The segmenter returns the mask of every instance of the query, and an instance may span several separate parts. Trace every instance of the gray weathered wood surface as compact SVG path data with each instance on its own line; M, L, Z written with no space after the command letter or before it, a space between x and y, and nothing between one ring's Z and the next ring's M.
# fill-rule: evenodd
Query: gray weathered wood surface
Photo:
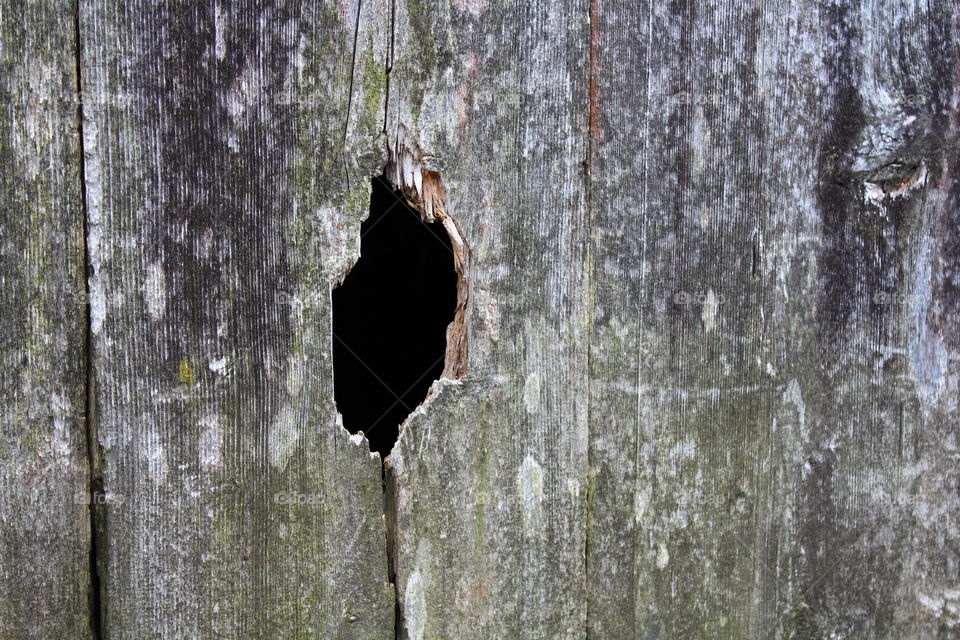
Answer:
M587 193L587 18L583 4L525 5L426 2L397 3L387 129L396 162L409 155L441 174L448 191L448 211L458 222L469 247L468 368L464 380L444 384L422 414L410 419L388 463L396 531L396 569L404 629L410 638L568 638L584 636L587 611L585 562L588 466L587 358L589 333Z
M676 3L638 12L617 3L600 3L596 26L600 50L595 96L600 112L591 166L595 306L590 354L591 492L588 537L589 630L595 637L786 638L947 638L958 634L958 331L960 184L957 173L960 11L953 2Z
M0 553L0 639L89 638L90 530L85 422L86 384L84 253L79 125L76 97L75 16L70 2L24 3L0 0L0 297Z
M357 226L365 214L370 175L379 166L385 39L366 35L354 42L355 26L375 20L374 6L277 3L261 6L104 1L81 4L82 64L89 250L91 265L91 326L100 472L108 499L100 534L105 636L111 638L379 638L393 635L395 601L388 581L379 461L336 423L331 382L329 290L356 249Z
M95 513L102 638L620 638L947 639L960 635L959 363L960 359L960 7L948 0L630 3L617 1L500 4L482 0L427 0L269 4L110 2L79 3L85 208L81 210L77 112L61 104L74 83L71 7L2 4L3 108L3 281L16 303L3 308L4 424L2 523L0 637L21 637L24 623L39 624L32 637L85 637L90 536L86 507L56 511L44 506L87 483L83 445L84 353L91 348L94 485L103 492ZM371 176L385 169L397 185L438 213L461 238L466 280L465 347L449 349L448 374L407 422L387 465L384 495L379 460L339 426L333 405L329 291L356 260ZM31 512L15 499L46 464L43 438L63 433L62 473L48 473ZM64 302L82 283L83 226L87 228L90 306ZM35 555L47 539L58 541L42 562ZM17 55L18 37L35 56Z

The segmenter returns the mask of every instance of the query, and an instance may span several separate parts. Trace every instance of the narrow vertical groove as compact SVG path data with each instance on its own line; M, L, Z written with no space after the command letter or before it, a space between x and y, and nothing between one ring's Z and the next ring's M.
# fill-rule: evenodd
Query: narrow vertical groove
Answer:
M81 43L80 0L74 4L75 76L77 91L77 118L79 138L79 172L83 239L84 279L84 290L87 303L85 316L83 369L86 374L84 420L86 431L89 478L87 497L89 501L90 541L89 571L90 575L89 598L89 617L92 636L97 640L104 640L99 562L100 558L100 545L99 534L102 509L99 503L104 495L94 411L95 400L94 393L90 294L90 257L88 241L88 220L85 151Z
M350 188L350 172L346 162L346 158L342 150L346 148L346 140L348 134L353 101L354 79L356 71L356 58L362 7L362 1L358 0L351 57L351 64L348 88L347 112L344 122L343 132L341 144L341 156L344 164L343 169L348 191Z
M386 545L388 569L388 578L394 587L394 640L401 640L402 616L396 570L397 561L396 557L397 547L397 515L396 495L398 491L396 487L397 476L384 462L383 470L385 541Z
M587 224L586 236L591 238L593 230L593 194L592 189L593 159L596 143L600 139L598 86L600 42L599 19L599 0L590 0L588 14L588 58L587 62L588 118L586 149L586 158L584 164L585 213ZM591 635L591 598L589 592L589 569L590 539L594 488L591 470L590 447L590 434L588 426L585 446L586 472L585 526L583 530L584 630L584 638L589 639ZM593 243L588 241L586 260L587 267L588 289L594 287L593 252ZM586 369L588 376L586 389L588 398L590 393L591 355L592 339L588 339L586 346ZM593 309L588 307L586 311L590 333L594 330ZM586 409L587 415L587 426L591 424L590 417L590 404L588 400Z
M397 575L397 557L398 547L397 517L395 496L397 477L387 466L385 458L383 464L383 475L385 539L388 577L394 588L394 640L401 640L403 623ZM385 71L385 89L383 126L382 131L389 152L389 139L387 126L388 122L391 81L395 57L396 0L391 0L390 7L390 38Z
M395 48L395 19L396 5L395 0L391 0L390 29L390 41L387 56L385 71L385 86L384 115L382 132L386 137L387 133L387 123L389 110L390 84L391 74L393 69Z

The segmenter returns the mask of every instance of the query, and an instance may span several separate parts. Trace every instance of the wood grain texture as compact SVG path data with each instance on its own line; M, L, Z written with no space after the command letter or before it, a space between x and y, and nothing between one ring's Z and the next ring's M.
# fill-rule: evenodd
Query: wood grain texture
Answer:
M90 525L86 503L85 392L91 393L97 570L102 638L480 638L927 639L949 640L960 634L960 388L960 11L955 2L898 0L630 3L614 0L510 5L479 0L229 3L83 1L78 10L86 225L83 221L73 5L0 2L0 192L3 198L0 278L9 298L0 325L5 420L0 453L0 638L90 638ZM383 172L456 236L463 323L452 326L446 374L406 423L387 465L384 496L379 458L340 426L333 401L330 290L356 262L372 177ZM90 273L88 306L84 288L84 225Z
M599 3L598 136L590 159L595 301L590 356L590 461L593 474L587 560L590 638L953 638L957 632L957 372L956 227L959 219L956 162L958 79L958 16L956 4L899 2Z
M90 638L91 632L88 607L90 535L85 420L85 301L83 233L74 25L70 2L27 3L2 1L0 5L0 292L0 395L2 402L0 429L0 639Z
M357 229L367 210L370 176L381 167L385 41L381 9L372 3L251 5L104 1L81 3L83 89L91 96L84 113L96 409L100 471L108 503L101 516L104 638L393 638L394 599L387 575L380 461L338 424L333 403L330 349L330 288L357 253Z
M432 399L407 422L388 464L403 637L418 640L445 638L583 638L586 616L584 583L586 448L586 223L584 162L587 148L587 17L580 5L570 3L497 5L490 2L396 2L387 132L393 161L412 166L409 172L437 171L446 186L448 212L456 221L467 245L468 308L466 318L469 353L466 375L461 380L439 382Z

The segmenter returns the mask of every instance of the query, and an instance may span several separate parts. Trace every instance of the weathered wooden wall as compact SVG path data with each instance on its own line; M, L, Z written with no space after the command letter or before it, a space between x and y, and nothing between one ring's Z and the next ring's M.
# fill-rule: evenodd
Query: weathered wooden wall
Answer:
M3 284L14 296L3 312L4 436L0 460L0 637L140 638L777 638L953 638L960 634L959 364L960 360L960 7L948 0L630 3L615 1L498 4L487 0L296 3L81 2L79 6L1 3ZM333 405L329 291L355 261L371 177L387 166L398 185L442 202L465 239L467 375L440 382L407 423L386 466L386 495L377 457L339 426ZM61 501L88 488L84 413L92 417L91 484L98 492L92 541L87 507ZM90 305L70 301L82 287L85 228ZM80 82L82 121L72 97ZM426 180L437 171L445 190Z

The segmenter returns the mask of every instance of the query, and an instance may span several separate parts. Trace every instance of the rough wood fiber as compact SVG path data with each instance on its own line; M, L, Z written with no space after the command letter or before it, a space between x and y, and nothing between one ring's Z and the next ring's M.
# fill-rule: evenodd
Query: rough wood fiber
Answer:
M370 176L384 165L382 140L386 48L384 8L372 3L272 3L255 8L228 3L82 2L82 75L89 100L84 115L95 385L100 471L108 499L100 523L105 638L392 638L395 601L387 577L380 462L336 422L331 380L329 288L356 256L359 223L367 213Z
M431 401L408 421L388 462L396 571L404 637L414 640L449 638L583 638L585 633L584 550L586 446L585 220L587 117L586 49L588 22L582 4L408 1L396 3L387 131L393 159L406 166L405 153L413 154L412 174L436 170L446 186L446 212L456 221L468 248L466 271L469 284L466 328L469 341L468 366L463 380L438 383Z
M953 1L729 2L496 4L480 0L379 1L237 8L229 3L83 2L80 11L96 443L94 474L106 491L96 512L104 638L393 638L394 608L386 551L394 560L402 636L416 640L456 638L950 639L960 634L958 379L960 308L960 11ZM0 638L88 637L88 508L72 500L87 484L83 450L84 320L82 234L73 79L72 6L1 3L3 286L15 302L2 311L5 420L0 458ZM463 377L441 381L409 420L388 463L390 537L385 545L379 461L336 423L331 381L329 289L356 260L371 176L388 164L393 180L445 215L463 239L465 322L447 369Z
M83 228L76 79L74 14L70 2L29 3L1 1L0 6L0 292L0 396L3 402L0 423L0 639L89 638L89 507L84 497L89 483L85 442L85 330Z
M612 3L598 3L595 41L599 43L595 102L599 119L591 153L592 266L595 289L590 357L590 461L593 474L588 532L589 636L597 638L853 638L862 639L955 638L960 630L958 531L958 230L957 115L960 80L956 2Z

